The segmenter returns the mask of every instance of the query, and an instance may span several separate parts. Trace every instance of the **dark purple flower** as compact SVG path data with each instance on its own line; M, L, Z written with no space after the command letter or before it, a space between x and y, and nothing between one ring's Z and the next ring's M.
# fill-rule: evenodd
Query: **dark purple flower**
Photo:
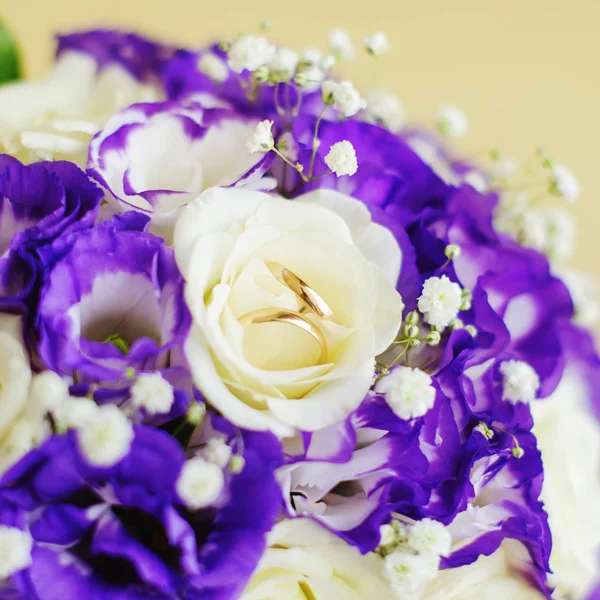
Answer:
M0 155L0 293L4 305L12 303L16 306L34 311L36 285L41 275L39 252L61 235L88 229L93 225L102 196L101 190L91 183L80 169L68 162L44 162L26 166L10 156Z
M224 487L218 500L206 508L193 510L183 505L176 487L186 456L177 442L163 431L137 426L129 455L116 466L105 468L91 467L80 452L76 432L54 437L32 452L6 474L0 482L0 523L28 529L34 541L31 566L13 576L11 585L32 600L57 600L61 598L167 599L196 600L211 598L224 600L237 598L257 564L265 545L265 535L274 523L280 508L280 494L272 472L280 460L280 446L270 434L242 433L245 465L240 474L224 471ZM232 437L226 427L221 427L227 440Z

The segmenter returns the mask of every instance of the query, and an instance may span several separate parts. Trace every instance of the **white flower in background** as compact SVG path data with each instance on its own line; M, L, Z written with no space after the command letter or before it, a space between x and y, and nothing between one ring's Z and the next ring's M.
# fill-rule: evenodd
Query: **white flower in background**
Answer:
M350 60L354 58L356 54L355 48L350 36L346 30L339 28L337 28L330 31L328 38L330 48L334 55L340 60Z
M552 174L553 178L551 184L551 191L555 194L560 196L571 203L575 202L579 197L580 193L580 186L577 178L566 166L559 164L554 164L552 167Z
M600 425L592 412L589 404L597 393L589 378L589 372L580 372L577 367L568 365L558 387L549 397L533 402L531 408L534 420L533 432L536 436L544 467L544 479L541 499L549 516L549 523L553 538L550 566L554 573L552 582L565 597L578 598L587 598L598 583L598 558L600 551Z
M598 321L600 314L600 306L598 302L598 288L596 280L590 275L586 273L581 273L568 269L561 269L557 274L563 281L569 290L574 306L575 313L574 320L579 325L592 328Z
M425 555L429 554L446 557L450 554L452 538L448 530L442 523L428 518L425 518L414 523L408 530L408 544L412 550L420 554Z
M33 542L29 533L16 528L3 525L0 525L0 581L30 566L32 561L31 554Z
M174 243L176 259L186 282L186 300L195 322L184 348L195 382L209 402L237 425L256 430L271 430L281 436L292 436L297 429L316 431L340 421L357 407L370 387L374 371L374 357L388 348L400 327L403 303L395 289L402 255L393 234L385 228L372 222L365 204L332 190L320 189L290 201L261 193L232 188L212 188L186 207L175 228ZM320 313L302 302L292 287L309 286L321 308ZM254 321L254 315L290 314L292 321Z
M37 82L26 81L4 85L0 90L0 147L3 152L13 155L26 164L40 160L69 160L85 168L90 138L99 131L113 114L122 108L136 102L150 102L158 100L161 95L157 88L137 81L120 65L105 66L99 71L97 63L92 57L82 53L71 51L62 54L49 77L45 80Z
M452 137L462 137L468 132L468 120L465 113L458 107L450 105L444 105L438 110L437 123L438 129L445 135Z
M198 456L185 462L176 484L177 493L189 509L198 510L206 507L212 504L219 498L224 486L224 476L222 470L218 465L208 461Z
M330 149L324 160L328 168L338 177L347 175L352 176L357 172L358 166L355 150L351 142L344 140L334 144Z
M530 403L535 399L540 386L540 380L535 370L528 364L522 361L516 360L510 360L501 363L499 369L503 376L503 399L507 400L514 404L519 402Z
M295 74L300 58L297 52L287 48L279 48L273 58L268 65L269 71L278 74L286 79L290 79Z
M98 408L92 419L84 422L82 426L77 430L79 446L84 457L90 464L101 467L107 467L116 464L125 458L129 452L134 438L133 426L122 411L115 405L108 404Z
M134 407L139 408L144 408L150 415L159 414L167 414L171 409L174 402L174 392L172 386L158 371L154 373L143 373L138 376L130 391L131 399Z
M518 159L510 158L500 158L494 161L491 172L493 177L505 179L515 175L521 165Z
M403 105L394 94L382 89L377 89L370 92L367 97L366 102L367 107L366 116L369 121L381 124L394 133L398 132L404 127L405 119L405 113Z
M201 455L207 461L215 464L221 468L225 468L228 464L232 455L232 448L221 438L215 437L209 439L205 446L202 449Z
M400 366L393 369L390 373L378 381L375 387L375 392L379 394L385 394L386 400L393 412L402 420L410 420L425 415L434 405L436 392L433 386L431 377L423 371L417 368Z
M264 36L246 35L241 37L233 43L228 54L228 62L231 69L236 73L240 73L246 70L253 72L259 68L266 65L274 58L276 51L276 47L269 42Z
M389 52L390 48L390 44L388 38L385 33L379 32L363 38L364 43L365 47L370 54L374 56L380 56Z
M32 377L29 359L23 343L22 334L22 317L9 314L0 314L0 474L7 469L29 451L43 441L52 432L45 416L57 404L61 402L61 396L66 390L67 385L55 374L42 373Z
M214 81L218 83L223 83L229 78L229 69L226 62L221 58L215 54L210 52L202 54L198 62L198 69Z
M373 553L365 555L310 519L299 518L283 521L276 525L268 536L268 547L247 588L242 594L240 600L338 600L387 600L392 597L390 587L383 576L383 558Z
M444 157L437 146L429 140L418 136L408 136L407 143L411 148L425 163L429 165L432 169L446 184L456 186L460 185L461 179L459 175L455 172L445 156Z
M463 175L463 182L471 187L480 193L484 193L488 191L488 184L484 176L479 171L472 170Z
M325 82L322 87L322 96L325 102L332 103L334 108L340 112L346 117L350 117L367 107L365 100L361 98L359 93L351 82L347 81L339 83L331 80Z
M418 300L418 310L424 314L425 321L431 325L442 327L446 327L458 314L462 300L462 291L460 287L457 283L451 281L445 274L440 277L431 277L424 282L422 293Z
M265 120L258 123L252 134L248 140L247 145L248 150L251 154L268 152L274 148L274 140L272 132L273 121Z
M523 566L518 564L511 565L510 559L511 553L509 544L505 544L491 556L481 556L472 564L456 568L441 570L420 596L418 600L505 600L509 598L513 600L543 600L546 596L536 589L531 587L524 577L519 574L518 569Z

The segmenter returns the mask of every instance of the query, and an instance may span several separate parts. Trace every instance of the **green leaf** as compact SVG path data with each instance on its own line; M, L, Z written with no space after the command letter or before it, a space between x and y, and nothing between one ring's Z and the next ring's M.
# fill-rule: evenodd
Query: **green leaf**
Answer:
M8 28L0 20L0 85L20 78L20 64L18 48L15 40Z

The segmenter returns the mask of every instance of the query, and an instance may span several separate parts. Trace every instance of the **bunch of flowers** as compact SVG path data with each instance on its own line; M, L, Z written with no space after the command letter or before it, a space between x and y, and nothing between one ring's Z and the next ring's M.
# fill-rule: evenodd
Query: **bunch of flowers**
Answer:
M264 30L200 49L171 48L129 33L90 31L59 37L56 66L45 81L13 83L0 90L0 598L44 600L343 600L592 598L597 589L600 545L600 362L590 330L598 313L589 280L563 266L573 244L572 220L561 206L580 194L576 177L540 150L524 168L495 149L484 165L456 158L443 138L465 135L468 120L456 106L440 107L436 130L405 127L401 103L380 89L363 98L351 82L339 78L340 65L356 52L345 31L332 31L327 52L276 47L268 40ZM390 49L384 34L365 37L365 49L377 60Z

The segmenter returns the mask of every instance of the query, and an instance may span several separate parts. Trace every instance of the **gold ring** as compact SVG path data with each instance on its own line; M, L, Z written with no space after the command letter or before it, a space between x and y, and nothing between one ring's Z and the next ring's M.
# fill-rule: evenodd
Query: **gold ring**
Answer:
M260 324L274 322L289 324L297 327L310 334L319 344L321 353L319 359L318 364L323 364L327 359L327 343L321 331L316 326L300 313L293 311L272 308L270 309L261 309L249 312L241 316L238 320L243 327L247 327L253 324Z
M323 298L315 291L310 286L294 273L277 262L269 262L266 265L274 276L281 282L294 292L303 305L314 313L320 318L329 319L333 318L333 312Z

